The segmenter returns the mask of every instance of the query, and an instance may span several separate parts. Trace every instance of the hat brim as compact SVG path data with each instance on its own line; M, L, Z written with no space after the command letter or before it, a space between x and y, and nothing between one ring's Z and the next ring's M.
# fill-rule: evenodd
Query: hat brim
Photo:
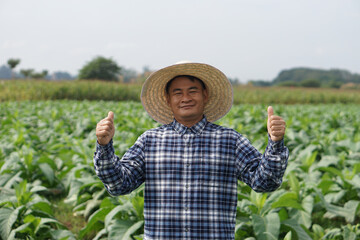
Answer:
M197 63L183 63L169 66L152 73L146 80L142 88L141 95L141 100L144 108L150 116L156 121L163 124L167 124L173 121L174 117L171 109L167 104L165 88L167 83L176 76L183 75L188 75L196 77L203 81L207 89L208 95L208 101L205 106L204 113L208 121L213 122L221 118L228 113L232 106L233 100L233 91L231 83L221 71L214 67L207 64Z

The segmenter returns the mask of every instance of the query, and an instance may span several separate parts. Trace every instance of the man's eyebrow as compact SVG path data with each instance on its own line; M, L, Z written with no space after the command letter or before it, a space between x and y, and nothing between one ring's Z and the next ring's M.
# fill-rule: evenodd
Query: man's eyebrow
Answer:
M195 86L188 88L188 90L198 90L199 88Z
M176 88L172 90L172 92L181 91L183 90L179 88Z
M194 87L191 87L185 90L196 90L200 89L196 86L192 86ZM171 91L173 92L182 91L184 90L180 88L176 88Z

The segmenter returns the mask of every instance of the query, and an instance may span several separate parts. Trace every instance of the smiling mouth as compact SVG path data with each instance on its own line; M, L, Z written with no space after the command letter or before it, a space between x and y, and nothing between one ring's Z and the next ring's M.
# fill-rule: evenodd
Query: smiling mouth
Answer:
M179 108L184 109L188 109L193 107L195 105L184 105L186 106L182 106Z

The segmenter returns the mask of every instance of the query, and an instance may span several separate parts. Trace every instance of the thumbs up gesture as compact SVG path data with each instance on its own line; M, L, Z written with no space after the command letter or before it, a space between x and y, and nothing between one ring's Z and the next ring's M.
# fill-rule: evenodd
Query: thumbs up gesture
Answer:
M97 140L100 145L104 145L108 144L113 137L115 132L114 121L114 113L110 111L107 117L103 119L97 124L96 128L96 132Z
M268 117L267 126L268 132L270 136L272 141L278 141L282 140L285 134L286 124L284 120L281 117L274 115L274 112L272 106L269 106L267 110L268 112Z

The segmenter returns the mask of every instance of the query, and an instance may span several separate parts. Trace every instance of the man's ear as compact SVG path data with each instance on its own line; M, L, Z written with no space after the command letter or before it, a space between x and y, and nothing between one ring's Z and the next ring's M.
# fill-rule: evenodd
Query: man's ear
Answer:
M166 101L168 106L170 107L170 97L168 93L166 93Z
M208 101L208 94L207 89L203 89L204 103L206 104Z

